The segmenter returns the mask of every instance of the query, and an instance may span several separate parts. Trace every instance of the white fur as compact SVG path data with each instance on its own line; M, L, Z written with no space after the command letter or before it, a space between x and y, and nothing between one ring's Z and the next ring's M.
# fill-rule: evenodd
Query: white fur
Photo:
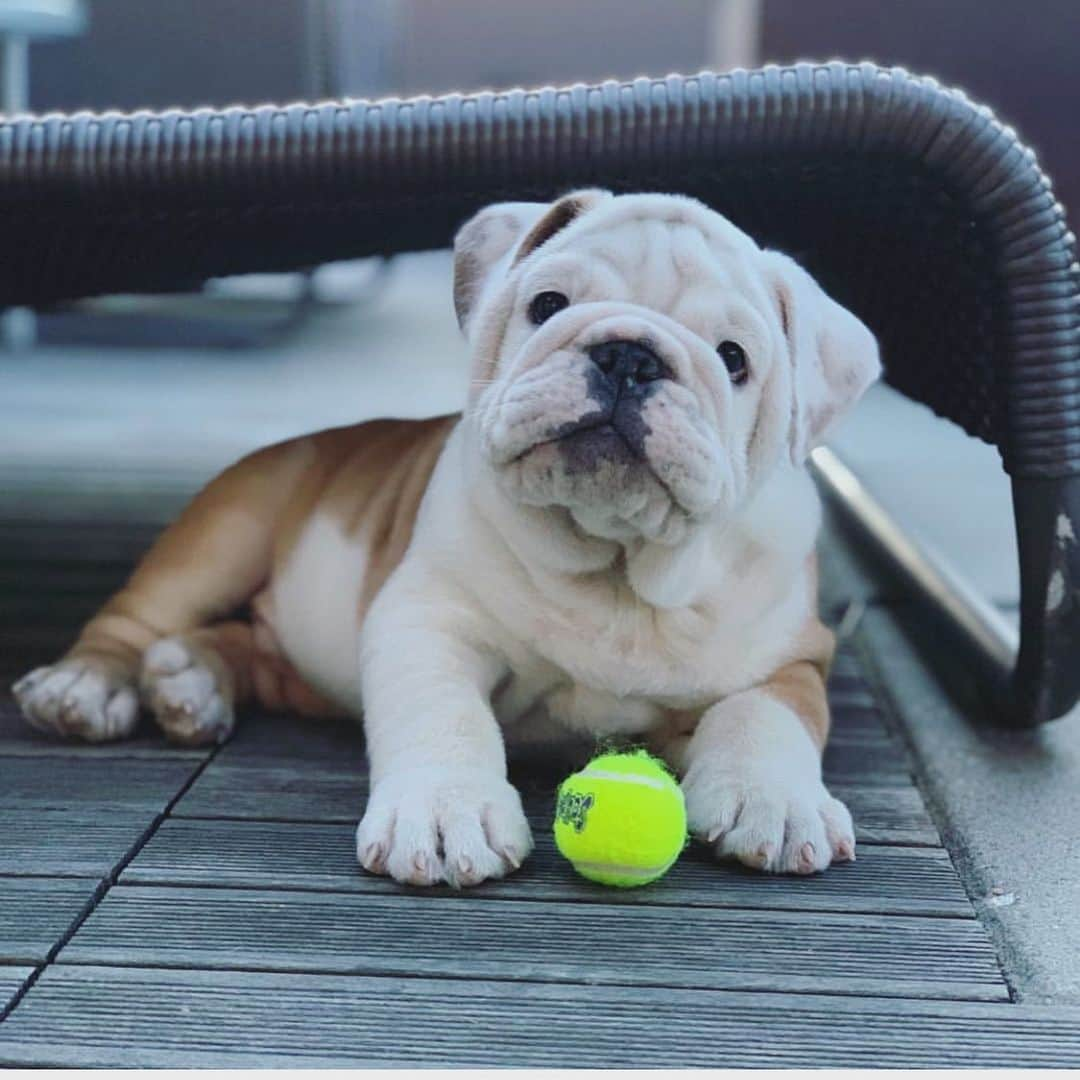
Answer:
M617 199L588 198L590 209L521 260L505 247L505 236L486 227L458 245L475 254L500 236L488 277L474 289L476 306L461 314L473 348L476 381L463 423L454 430L429 485L407 556L378 595L362 630L362 692L373 783L371 802L358 831L358 856L367 868L415 882L468 882L504 873L528 847L527 826L516 798L510 797L502 738L538 716L595 735L659 735L672 709L703 716L680 755L693 828L710 837L720 852L766 869L805 872L826 866L836 852L853 852L850 817L821 784L819 753L795 714L756 688L792 658L794 642L814 611L807 566L821 511L801 461L821 422L848 405L876 371L876 349L860 323L799 278L782 314L775 276L784 274L739 230L692 200L652 195ZM674 376L657 387L648 404L645 462L583 475L567 467L546 433L588 412L588 348L593 341L648 338ZM735 389L715 347L722 340L738 340L751 354L752 378ZM547 289L567 293L571 306L537 329L526 316L529 297ZM857 351L816 355L806 341L847 342ZM798 306L798 341L785 339L784 318ZM530 226L541 218L514 209Z
M305 680L320 693L348 710L359 711L360 693L356 646L358 631L358 604L367 567L368 544L363 534L349 535L336 518L315 514L307 522L283 569L274 577L267 616L284 652Z

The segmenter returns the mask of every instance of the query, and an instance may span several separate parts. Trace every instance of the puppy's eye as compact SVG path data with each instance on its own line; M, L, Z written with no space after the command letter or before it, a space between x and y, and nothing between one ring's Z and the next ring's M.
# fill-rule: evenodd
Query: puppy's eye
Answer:
M569 299L564 294L554 291L545 291L536 295L529 304L528 311L528 316L533 325L541 325L556 314L569 306Z
M732 381L736 385L744 383L749 375L748 360L744 349L736 342L728 340L721 343L717 350L729 373Z

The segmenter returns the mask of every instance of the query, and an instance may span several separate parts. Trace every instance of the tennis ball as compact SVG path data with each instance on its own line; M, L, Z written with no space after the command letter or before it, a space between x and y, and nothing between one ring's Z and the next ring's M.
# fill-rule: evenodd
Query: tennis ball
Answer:
M687 823L683 792L664 765L644 751L605 753L593 759L584 769L568 777L558 789L554 829L556 846L582 876L602 884L620 887L640 886L657 880L673 865L687 842Z

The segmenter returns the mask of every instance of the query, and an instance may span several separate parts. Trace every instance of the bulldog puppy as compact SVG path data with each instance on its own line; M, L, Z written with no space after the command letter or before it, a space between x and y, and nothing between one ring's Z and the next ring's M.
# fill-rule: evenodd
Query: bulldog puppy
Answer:
M666 757L681 775L692 831L718 853L763 870L808 873L855 856L851 816L823 785L820 761L829 723L824 684L833 638L817 618L814 546L820 506L804 465L809 451L879 373L878 351L871 333L786 256L763 249L721 216L690 198L653 194L619 196L588 189L547 204L502 204L483 210L460 230L455 243L454 300L472 352L472 382L464 415L423 421L378 421L301 438L254 453L214 480L159 539L127 584L88 625L67 657L22 679L15 690L26 716L38 727L100 741L132 732L141 700L172 739L190 744L227 738L236 706L248 698L309 714L364 712L372 791L356 836L359 861L369 870L415 884L480 882L519 867L533 844L518 794L508 782L504 737L543 738L550 729L641 740Z

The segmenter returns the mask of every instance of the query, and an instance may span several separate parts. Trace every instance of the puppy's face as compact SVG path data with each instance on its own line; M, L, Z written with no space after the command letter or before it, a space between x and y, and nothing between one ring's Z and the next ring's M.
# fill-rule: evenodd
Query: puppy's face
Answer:
M865 326L833 302L788 258L764 251L721 216L692 200L664 195L614 196L588 190L568 196L552 205L504 204L484 211L463 228L456 241L455 302L474 351L473 387L468 413L481 451L506 494L525 505L566 507L586 533L607 538L678 544L691 524L730 512L781 462L801 462L835 416L858 397L878 372L877 349Z

